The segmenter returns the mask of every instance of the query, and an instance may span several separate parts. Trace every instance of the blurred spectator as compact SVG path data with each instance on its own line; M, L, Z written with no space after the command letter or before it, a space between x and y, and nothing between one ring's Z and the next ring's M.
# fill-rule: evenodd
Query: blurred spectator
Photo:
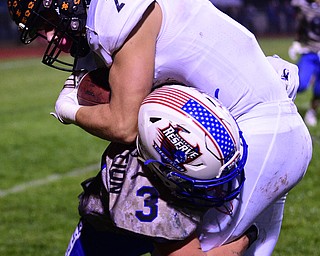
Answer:
M280 30L280 23L281 25L280 18L280 5L279 0L272 0L268 3L267 8L267 12L269 29L269 33L274 34L279 34Z
M239 21L240 17L241 19L240 14L242 9L243 1L241 0L208 0L212 3L218 8L228 15L234 19Z
M266 0L262 1L248 0L210 0L215 6L236 20L247 28L255 34L270 34L274 35L285 34L289 34L294 32L294 27L293 22L294 14L293 9L290 3L290 0Z
M295 29L295 22L293 22L293 21L295 17L295 12L294 8L291 4L291 0L283 0L280 7L281 9L281 13L283 14L284 18L285 25L284 28L284 32L287 34L294 33Z
M304 92L306 90L311 86L313 86L313 95L311 101L310 107L307 111L304 119L307 125L314 126L317 124L317 112L320 105L320 62L319 58L320 50L320 0L292 0L291 3L296 9L297 15L296 14L297 26L295 39L289 49L289 55L292 60L298 60L300 83L298 93Z
M17 29L17 27L12 21L10 18L8 11L7 2L2 0L0 0L0 43L12 41L18 42L19 36Z
M257 9L254 5L250 4L244 4L244 5L241 10L241 14L238 20L239 22L240 23L253 33L256 34L258 34L255 27L256 23L255 18L258 14L258 10Z

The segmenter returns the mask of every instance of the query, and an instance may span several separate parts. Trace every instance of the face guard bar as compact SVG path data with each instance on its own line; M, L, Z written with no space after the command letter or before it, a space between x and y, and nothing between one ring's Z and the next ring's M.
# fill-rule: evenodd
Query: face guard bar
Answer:
M31 13L30 18L25 24L21 22L18 24L21 31L20 39L25 44L29 44L38 37L40 37L47 40L46 36L40 32L42 31L54 30L55 34L49 42L43 57L42 62L44 64L62 71L75 71L78 58L86 56L90 50L87 42L85 33L86 11L87 2L79 1L75 2L68 0L60 1L62 0L57 0L56 2L50 1L44 1L42 6L41 3L37 8L30 10ZM70 46L68 50L73 58L73 60L69 62L60 59L60 53L66 50L61 48L62 42L67 40ZM69 9L62 11L61 6L67 2L68 2Z

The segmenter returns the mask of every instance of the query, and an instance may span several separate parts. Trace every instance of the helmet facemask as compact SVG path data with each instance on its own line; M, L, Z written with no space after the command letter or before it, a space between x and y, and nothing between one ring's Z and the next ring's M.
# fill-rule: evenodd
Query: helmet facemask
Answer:
M55 32L47 47L42 60L43 63L51 67L64 71L74 71L79 57L86 56L89 52L89 47L86 39L85 32L80 32L76 34L72 33L64 28L71 27L72 19L66 18L61 19L59 24L54 27ZM64 61L59 58L61 52L68 52L73 58L73 62L68 62Z
M9 11L12 18L20 28L21 32L21 41L25 44L29 44L38 37L48 40L44 33L44 32L54 30L54 34L48 45L43 57L42 62L47 65L63 71L74 71L78 58L87 55L89 52L89 47L86 38L85 30L86 18L86 3L82 0L78 1L66 0L44 0L40 1L32 0L23 0L19 1L15 0L8 0ZM74 58L71 62L67 62L60 59L60 52L68 52Z
M87 15L86 12L87 5L85 0L76 1L70 0L57 0L56 11L60 20L54 28L55 29L55 33L47 48L42 61L45 64L60 70L67 71L74 70L78 59L80 57L86 56L89 52L89 47L86 38L85 28ZM74 59L74 63L68 63L59 59L60 51L68 51ZM70 47L67 49L63 50L64 41L71 42Z
M137 146L140 157L140 161L152 171L157 181L171 190L171 194L178 199L190 203L190 207L219 207L228 202L236 198L241 192L245 179L244 166L247 159L247 145L243 137L241 131L240 133L242 153L238 152L235 153L233 158L221 168L221 173L219 176L212 179L196 179L183 174L170 165L153 159L148 154L137 137Z

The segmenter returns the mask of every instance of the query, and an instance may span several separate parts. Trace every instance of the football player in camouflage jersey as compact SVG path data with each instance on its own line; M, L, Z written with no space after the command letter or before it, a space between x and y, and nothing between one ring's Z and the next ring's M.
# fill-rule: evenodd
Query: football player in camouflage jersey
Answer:
M311 105L309 109L306 113L304 119L307 125L314 126L317 124L317 113L320 103L320 58L319 60L320 52L320 0L292 0L291 3L295 8L297 25L296 36L294 41L289 49L289 55L293 60L297 60L299 54L300 57L297 64L299 68L300 86L299 84L298 92L303 92L313 85L313 96L311 100Z

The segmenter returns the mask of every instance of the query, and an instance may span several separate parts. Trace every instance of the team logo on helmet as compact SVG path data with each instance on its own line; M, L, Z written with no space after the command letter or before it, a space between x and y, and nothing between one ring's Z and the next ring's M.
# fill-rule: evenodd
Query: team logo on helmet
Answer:
M153 147L161 157L163 163L170 165L176 169L181 172L187 172L183 165L193 161L198 158L201 154L199 145L194 146L182 137L182 133L187 131L183 128L179 126L174 127L170 124L169 126L163 129L158 129L159 133L158 138L159 145L154 141Z

